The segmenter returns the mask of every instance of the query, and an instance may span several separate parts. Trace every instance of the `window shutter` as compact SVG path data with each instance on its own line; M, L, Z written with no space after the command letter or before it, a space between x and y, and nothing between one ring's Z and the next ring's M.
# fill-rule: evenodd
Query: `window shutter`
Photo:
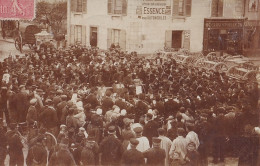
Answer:
M223 15L223 0L218 0L218 17L222 17Z
M211 5L211 17L217 17L218 13L218 0L212 0Z
M122 13L123 15L127 15L127 0L122 0Z
M165 47L170 48L172 48L172 31L170 30L166 30L165 37Z
M70 1L71 3L71 10L72 12L76 12L77 2L77 0L72 0Z
M82 44L85 45L86 45L86 26L83 25L82 28Z
M126 31L124 30L120 30L120 39L118 40L120 40L119 44L121 49L123 50L121 51L126 51Z
M189 50L190 48L190 30L186 30L184 31L184 35L183 48L184 48Z
M107 48L109 49L112 43L112 29L108 29L107 36Z
M186 16L191 16L191 10L192 0L186 0L185 3L185 10L186 14L185 12Z
M74 44L75 42L75 25L70 25L70 44Z
M179 7L179 0L173 0L173 16L178 16L178 15L179 11L178 13Z
M113 0L108 0L108 14L113 14Z
M82 11L83 13L87 13L87 0L82 0Z

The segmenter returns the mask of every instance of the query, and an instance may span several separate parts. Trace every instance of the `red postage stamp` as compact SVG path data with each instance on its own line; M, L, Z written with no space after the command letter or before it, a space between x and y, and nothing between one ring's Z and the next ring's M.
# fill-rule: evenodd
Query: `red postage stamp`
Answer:
M5 20L30 20L34 19L35 15L35 0L0 0L0 19Z

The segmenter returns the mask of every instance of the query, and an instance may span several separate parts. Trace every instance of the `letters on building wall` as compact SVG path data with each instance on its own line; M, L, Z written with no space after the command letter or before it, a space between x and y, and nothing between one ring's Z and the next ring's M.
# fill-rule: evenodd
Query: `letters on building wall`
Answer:
M166 20L170 18L171 14L171 4L170 0L143 0L142 2L142 6L138 6L136 12L139 17L140 18L144 20Z

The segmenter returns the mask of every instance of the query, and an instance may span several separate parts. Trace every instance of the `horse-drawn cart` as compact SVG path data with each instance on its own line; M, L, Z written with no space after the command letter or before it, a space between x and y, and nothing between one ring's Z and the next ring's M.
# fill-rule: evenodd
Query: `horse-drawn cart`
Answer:
M21 52L24 45L28 44L29 48L32 49L36 44L36 39L34 35L37 33L41 32L41 29L37 26L32 24L24 23L22 24L20 24L19 29L18 27L16 31L15 29L14 36L15 44L15 48Z

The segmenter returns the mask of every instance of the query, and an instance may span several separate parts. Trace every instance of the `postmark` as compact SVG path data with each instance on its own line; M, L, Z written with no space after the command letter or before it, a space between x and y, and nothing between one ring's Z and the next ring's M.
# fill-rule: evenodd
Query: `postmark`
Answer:
M3 20L33 20L35 17L35 0L0 0L0 19Z

